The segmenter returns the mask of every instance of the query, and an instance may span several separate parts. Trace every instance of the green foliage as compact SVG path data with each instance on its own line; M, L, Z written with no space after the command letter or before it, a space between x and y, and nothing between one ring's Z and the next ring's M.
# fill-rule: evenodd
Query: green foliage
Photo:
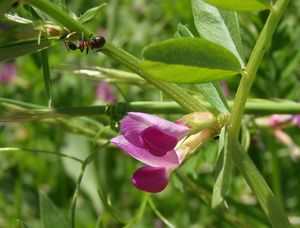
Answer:
M254 11L270 9L271 7L271 1L269 0L249 0L245 1L241 0L229 0L225 1L219 0L203 0L206 2L214 5L218 7L222 7L226 9L232 10L245 11Z
M58 209L48 196L42 193L41 192L39 196L40 206L41 226L41 227L46 228L56 227L60 228L64 228L68 227L65 220L64 221L64 216L60 213Z
M232 158L231 151L228 147L228 133L227 126L224 126L221 131L220 134L218 150L218 158L216 164L216 180L213 187L212 200L211 202L212 208L216 208L221 205L220 204L224 202L225 195L228 190L230 186L232 175Z
M96 14L100 12L101 8L107 4L102 4L96 7L94 7L88 10L78 18L78 21L82 23L85 23L93 19L96 15Z
M197 29L200 36L206 39L216 43L224 47L234 54L239 61L242 66L244 66L244 59L239 28L237 17L236 13L232 11L222 10L212 6L205 3L201 0L192 0L192 6L195 25Z
M30 40L15 42L7 44L4 45L0 47L0 62L6 61L28 54L36 52L51 46L54 45L56 40L40 40L40 44L37 39L35 40Z
M171 82L182 83L202 83L227 78L239 73L241 69L239 62L228 50L216 44L200 38L182 38L178 39L173 39L154 44L151 45L145 48L143 54L145 59L141 65L155 78Z

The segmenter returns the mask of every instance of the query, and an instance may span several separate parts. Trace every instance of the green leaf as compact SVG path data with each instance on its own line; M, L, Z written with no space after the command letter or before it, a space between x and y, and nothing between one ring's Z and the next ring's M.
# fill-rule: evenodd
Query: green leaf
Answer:
M244 66L245 61L244 52L241 36L240 28L238 18L236 11L234 11L223 9L218 9L229 31L233 42L238 52Z
M214 42L227 49L236 56L242 66L244 66L244 60L240 36L236 15L234 12L229 13L225 13L225 10L223 10L221 15L221 10L219 10L215 7L207 4L200 0L192 0L192 5L194 20L195 25L200 36L212 42Z
M203 97L217 110L221 113L229 113L229 107L225 98L217 83L204 83L196 85L196 87L200 92Z
M206 0L204 1L208 3L214 5L218 7L224 8L232 10L243 11L257 11L271 9L271 1L267 0L224 0Z
M177 30L174 36L175 38L188 37L194 37L192 33L190 31L187 26L180 23L179 23L177 27Z
M217 110L221 113L228 113L229 109L229 107L227 103L227 101L218 83L214 82L215 83L204 83L196 85L196 86L198 90L205 99L206 100ZM177 28L177 33L176 33L178 37L193 37L193 35L185 25L179 24Z
M172 39L150 45L144 49L143 53L145 60L141 63L143 68L153 76L154 78L171 82L182 83L200 83L213 81L221 79L226 79L241 72L241 66L238 60L230 51L219 45L204 39L196 38L180 38L178 39Z
M59 228L66 228L68 227L66 222L64 219L64 218L58 209L55 205L51 200L50 198L45 195L41 193L39 195L40 207L41 227L44 228L54 228L52 227Z
M36 52L49 47L55 44L55 41L57 41L57 39L53 39L41 40L39 45L37 39L33 39L35 40L28 40L10 43L11 44L5 44L4 46L0 46L0 62L10 60L20 56Z
M216 171L217 177L215 183L213 187L212 201L211 206L212 204L212 208L217 208L220 204L224 202L224 197L228 188L229 187L232 173L232 156L230 150L228 150L228 134L226 129L226 125L221 129L219 141L218 154L219 154L216 167Z
M84 23L94 18L99 11L100 11L102 7L106 5L106 3L104 3L96 7L92 8L91 8L88 10L82 15L78 18L78 19L80 23Z

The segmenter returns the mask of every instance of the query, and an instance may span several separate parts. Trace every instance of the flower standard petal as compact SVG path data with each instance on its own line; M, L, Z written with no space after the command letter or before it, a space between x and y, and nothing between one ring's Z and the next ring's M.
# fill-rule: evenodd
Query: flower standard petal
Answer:
M141 122L148 126L154 126L158 129L166 134L171 135L174 137L178 138L187 132L189 129L188 127L174 123L172 122L153 115L143 113L135 112L129 112L128 115L129 116L133 119L139 122Z
M142 131L140 137L141 143L143 144L144 148L148 150L149 152L155 156L159 156L159 157L163 156L169 151L174 149L178 141L177 138L166 134L155 127L150 126Z
M168 177L169 175L166 168L162 167L158 167L144 166L139 169L133 174L132 179L132 184L137 188L143 191L154 193L160 192L165 189L168 183Z
M137 147L133 144L131 143L127 140L122 135L111 139L110 142L119 147L124 151L136 159L147 165L155 167L166 167L175 166L175 167L179 165L179 161L176 152L173 150L168 151L165 155L161 157L155 156L150 153L146 150L142 148Z
M141 142L140 141L140 134L144 129L148 127L148 125L142 121L134 119L129 115L126 116L126 117L122 119L120 127L121 133L128 141L136 146L136 147L143 148L143 146Z

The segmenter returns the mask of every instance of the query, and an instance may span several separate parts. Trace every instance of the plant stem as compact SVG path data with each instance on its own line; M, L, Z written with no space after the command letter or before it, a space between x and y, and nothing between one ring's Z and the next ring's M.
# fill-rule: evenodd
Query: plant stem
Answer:
M280 228L287 228L291 227L287 217L280 203L274 195L272 191L264 179L260 174L256 167L248 155L243 149L238 141L230 141L230 144L234 161L248 184L257 198L263 210L264 211L273 227Z
M261 206L273 227L291 227L287 217L279 202L275 197L273 193L257 169L252 161L243 149L238 141L241 123L246 103L248 97L259 66L261 62L267 47L270 44L272 36L290 0L278 0L272 9L250 57L249 61L243 73L242 77L233 105L231 113L232 122L229 131L229 145L232 152L234 162L238 168L256 196Z
M99 50L100 51L118 61L124 65L150 83L170 97L186 110L189 112L194 112L202 110L207 110L200 102L190 95L180 87L174 84L168 83L154 79L146 72L145 72L141 66L141 61L132 55L125 51L107 42L104 47Z
M81 35L82 33L86 36L88 36L92 33L78 21L74 19L66 13L66 12L50 1L44 0L24 0L27 2L37 8L41 10L51 17L53 19L58 22L65 27L71 32L76 32Z
M267 47L270 43L272 36L276 28L278 23L282 16L288 4L289 0L278 0L272 10L259 37L251 55L248 63L243 73L232 108L232 122L229 134L229 137L233 139L238 139L239 132L245 106L248 97L251 89L252 84L255 78L256 73L264 55L265 51Z
M49 67L49 63L48 58L47 49L43 49L45 50L41 50L41 55L43 68L44 82L46 96L48 100L48 107L51 108L52 108L52 94L51 83L51 79Z
M107 105L82 106L78 107L58 107L54 109L50 109L43 106L22 102L15 100L3 98L0 98L0 105L3 110L10 111L0 115L0 122L6 122L29 121L45 119L54 119L58 121L60 117L76 117L81 116L104 115L106 114ZM183 114L187 113L175 102L146 102L132 102L110 105L112 110L118 111L120 109L124 109L128 112L142 112L156 114ZM278 114L296 114L300 113L300 103L284 102L279 103L267 101L263 101L261 102L247 102L245 108L245 112L249 114L261 114L265 115L277 113ZM204 102L201 104L208 109L211 108L210 103ZM229 102L230 107L233 104ZM122 108L117 107L122 105Z

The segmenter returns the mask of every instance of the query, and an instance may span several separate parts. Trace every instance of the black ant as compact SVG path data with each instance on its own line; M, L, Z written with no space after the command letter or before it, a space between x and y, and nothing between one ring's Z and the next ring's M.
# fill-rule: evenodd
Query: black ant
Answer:
M81 39L81 40L77 42L77 44L74 43L68 40L69 37L75 33L71 33L66 37L65 42L66 48L69 50L74 50L79 49L82 53L86 47L86 52L88 55L89 49L90 48L92 50L96 48L100 48L104 46L105 42L105 38L101 36L98 36L92 39Z

